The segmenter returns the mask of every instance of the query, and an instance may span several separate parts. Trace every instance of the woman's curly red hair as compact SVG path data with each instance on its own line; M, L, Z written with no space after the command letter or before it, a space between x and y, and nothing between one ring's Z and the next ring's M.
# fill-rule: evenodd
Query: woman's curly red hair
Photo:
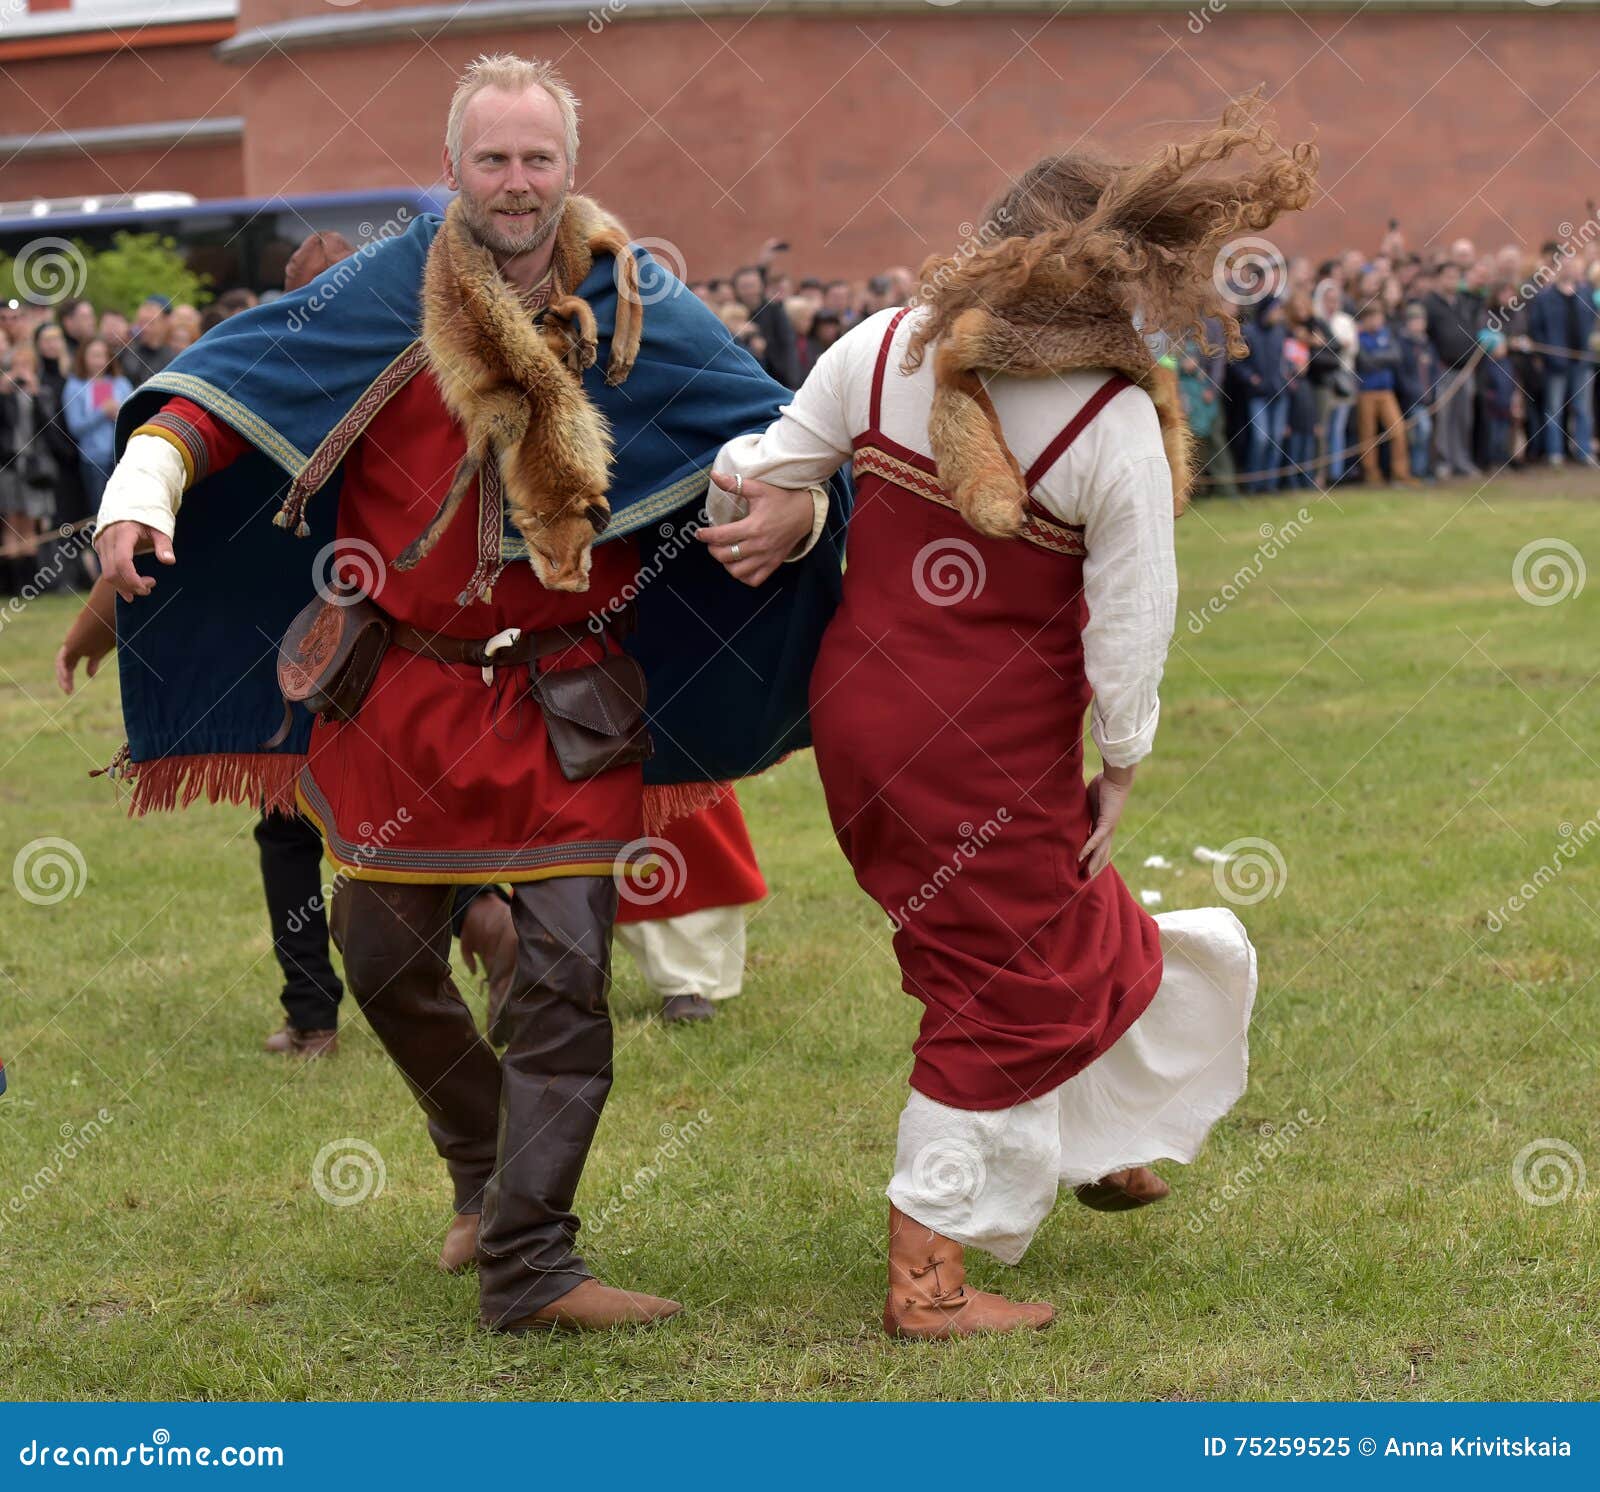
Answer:
M1231 100L1217 125L1186 144L1169 144L1134 165L1117 165L1089 151L1074 151L1042 159L1021 176L987 211L988 232L1006 235L991 243L949 256L933 256L923 265L914 304L929 308L912 333L902 368L910 373L964 311L1003 303L1022 290L1047 260L1053 287L1090 307L1137 317L1142 331L1203 335L1207 316L1220 320L1230 354L1241 357L1246 350L1219 265L1232 240L1265 230L1282 212L1304 208L1309 201L1319 158L1313 142L1280 147L1258 90ZM1253 158L1235 174L1206 174L1208 168L1241 156Z

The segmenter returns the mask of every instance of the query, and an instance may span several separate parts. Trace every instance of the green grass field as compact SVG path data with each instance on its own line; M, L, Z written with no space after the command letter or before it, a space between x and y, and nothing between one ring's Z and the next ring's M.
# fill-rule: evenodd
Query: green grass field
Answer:
M742 795L775 894L753 919L748 993L706 1029L663 1030L626 956L619 956L617 1082L579 1204L604 1223L585 1251L606 1278L684 1299L687 1311L650 1335L508 1340L477 1331L475 1283L434 1271L449 1193L410 1097L353 1009L337 1061L292 1067L257 1050L280 1012L247 811L214 807L130 823L93 769L122 741L112 674L62 700L48 674L70 604L39 600L0 627L0 1046L11 1088L0 1101L0 1398L299 1399L816 1398L1401 1399L1590 1397L1600 1382L1600 1127L1597 1122L1600 739L1595 737L1600 577L1557 604L1531 605L1513 583L1518 552L1551 538L1600 563L1600 489L1573 478L1309 501L1310 521L1259 566L1260 525L1292 520L1300 497L1202 506L1179 526L1184 591L1156 753L1141 771L1116 857L1132 887L1160 889L1165 910L1220 900L1193 847L1265 839L1282 859L1263 900L1238 907L1262 956L1250 1090L1163 1207L1115 1218L1063 1202L1015 1271L973 1256L977 1284L1057 1303L1058 1324L1040 1336L940 1345L891 1343L879 1333L886 1184L919 1006L900 993L883 917L857 891L829 835L810 758L791 760ZM42 907L19 896L9 870L21 847L46 836L70 840L88 868L82 894ZM377 1147L385 1188L359 1205L331 1206L312 1185L317 1152L346 1137ZM1243 569L1230 604L1205 607Z

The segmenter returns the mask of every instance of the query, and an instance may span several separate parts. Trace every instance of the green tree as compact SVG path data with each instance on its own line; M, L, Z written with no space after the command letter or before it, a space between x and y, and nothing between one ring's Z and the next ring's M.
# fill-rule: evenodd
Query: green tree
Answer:
M0 298L53 305L73 296L87 296L98 311L116 310L130 317L139 303L151 294L164 294L176 302L204 305L213 298L209 277L190 271L173 238L157 234L120 231L113 236L113 248L94 252L79 239L67 244L59 240L43 241L14 259L0 255Z
M203 305L213 299L209 277L191 272L173 238L157 234L120 231L113 236L113 248L87 256L86 294L99 311L116 310L130 317L140 302L154 293L168 296L172 301Z

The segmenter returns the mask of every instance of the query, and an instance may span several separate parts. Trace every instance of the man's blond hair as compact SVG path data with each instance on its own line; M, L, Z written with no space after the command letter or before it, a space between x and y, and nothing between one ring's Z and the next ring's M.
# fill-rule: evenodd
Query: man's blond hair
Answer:
M556 101L562 117L568 166L574 166L578 149L578 100L552 64L541 60L528 60L513 54L481 55L472 62L458 80L447 119L446 146L453 168L459 172L462 152L462 130L465 111L471 99L484 89L492 88L518 95L541 87Z

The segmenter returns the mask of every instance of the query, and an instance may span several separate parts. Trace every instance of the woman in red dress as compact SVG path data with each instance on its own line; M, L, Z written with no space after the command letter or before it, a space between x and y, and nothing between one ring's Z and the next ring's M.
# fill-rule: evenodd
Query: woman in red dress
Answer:
M1215 314L1239 353L1237 320L1212 279L1219 252L1307 200L1316 158L1310 146L1279 150L1251 100L1239 100L1204 138L1124 168L1079 153L1040 162L992 207L1003 238L926 268L914 305L876 314L827 351L775 426L723 448L715 486L747 503L819 479L853 456L856 490L842 605L825 639L810 688L816 754L834 830L860 884L889 914L905 989L925 1004L892 1184L886 1329L895 1335L944 1336L1046 1326L1053 1310L967 1289L961 1251L968 1244L1015 1263L1066 1180L1088 1204L1118 1211L1167 1194L1150 1161L1187 1160L1244 1089L1246 1028L1255 987L1255 952L1233 912L1218 907L1150 917L1106 862L1136 763L1151 749L1177 595L1171 533L1188 485L1186 434L1146 334L1176 334ZM737 521L701 534L739 578L759 584L778 557L752 553ZM1085 785L1082 736L1086 710L1103 770ZM1200 177L1200 168L1238 153L1250 159L1239 175Z

